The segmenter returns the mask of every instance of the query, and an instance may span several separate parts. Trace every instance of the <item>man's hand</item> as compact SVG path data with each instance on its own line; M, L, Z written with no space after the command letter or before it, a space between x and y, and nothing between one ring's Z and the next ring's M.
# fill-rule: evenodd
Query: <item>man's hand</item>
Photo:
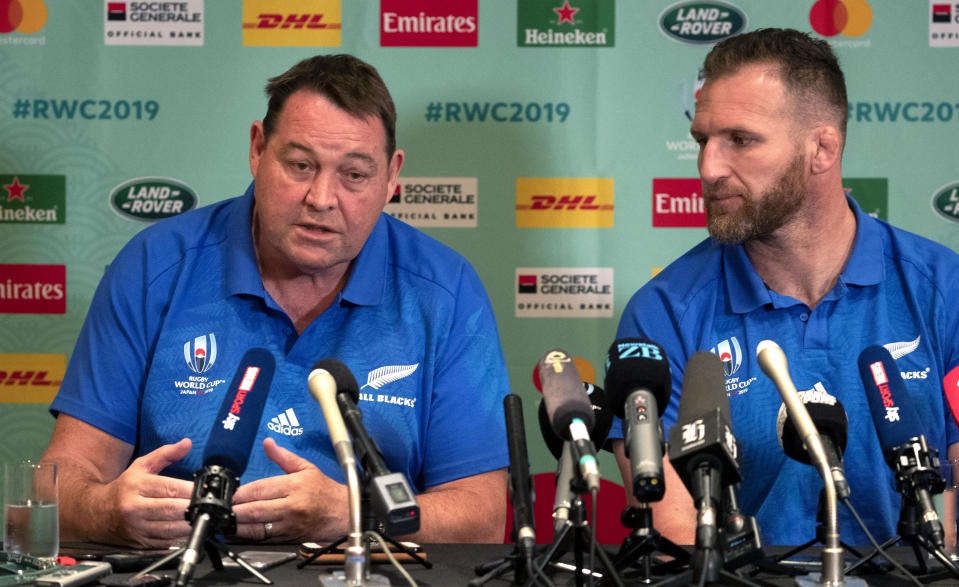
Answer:
M190 528L183 517L189 502L193 484L189 481L160 476L159 472L170 464L183 458L191 449L191 440L184 439L177 443L160 447L130 463L134 446L66 414L59 414L49 445L40 461L58 463L61 541L84 542L97 542L149 548L166 547L188 536Z
M241 485L234 495L234 510L237 520L237 537L248 540L286 543L333 540L347 534L347 487L332 480L321 472L314 464L277 445L273 438L265 438L263 446L268 457L282 468L286 475L261 479ZM266 524L270 524L270 532L266 532Z
M188 481L159 475L164 468L181 459L189 452L192 443L187 437L175 444L165 445L133 461L119 477L105 486L106 502L115 505L120 525L113 531L126 543L150 548L165 547L189 536L191 529L183 514L189 505L194 483Z

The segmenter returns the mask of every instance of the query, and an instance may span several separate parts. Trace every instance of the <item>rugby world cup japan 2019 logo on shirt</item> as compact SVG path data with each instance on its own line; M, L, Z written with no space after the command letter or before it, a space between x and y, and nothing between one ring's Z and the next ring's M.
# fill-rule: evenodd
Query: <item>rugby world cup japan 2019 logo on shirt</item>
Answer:
M722 341L709 351L717 355L722 361L726 378L726 390L728 396L735 396L744 394L748 391L751 384L757 380L757 377L747 377L744 381L739 377L734 377L741 367L744 355L740 344L737 337L731 337Z
M198 197L192 188L175 179L163 177L139 177L124 182L116 186L109 195L109 202L112 210L121 216L130 219L151 222L171 217L193 209L198 204Z
M197 337L191 341L187 341L183 346L184 358L189 368L196 373L203 373L209 370L215 363L217 356L217 345L215 336L212 332L208 334Z
M400 47L476 47L478 43L478 0L420 0L413 2L406 0L380 0L380 45Z
M730 3L715 1L686 1L671 5L660 14L659 23L661 31L673 40L694 44L711 44L740 33L745 30L747 19L745 13Z
M202 374L209 372L213 367L218 357L218 347L215 334L211 332L205 335L201 335L183 344L183 358L188 368L197 375L191 375L187 379L173 380L174 387L180 395L202 395L209 392L222 383L227 382L223 379L213 379Z
M517 47L613 47L615 43L615 0L524 0L517 3Z

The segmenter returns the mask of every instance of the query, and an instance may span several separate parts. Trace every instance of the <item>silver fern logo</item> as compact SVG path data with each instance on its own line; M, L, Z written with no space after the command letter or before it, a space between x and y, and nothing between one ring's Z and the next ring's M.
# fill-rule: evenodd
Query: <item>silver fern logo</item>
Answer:
M418 363L411 365L402 365L386 366L375 369L369 373L366 384L360 388L363 389L370 387L377 390L387 384L412 375L418 367Z
M883 345L890 353L895 361L896 360L916 350L920 343L921 335L912 341L888 343Z

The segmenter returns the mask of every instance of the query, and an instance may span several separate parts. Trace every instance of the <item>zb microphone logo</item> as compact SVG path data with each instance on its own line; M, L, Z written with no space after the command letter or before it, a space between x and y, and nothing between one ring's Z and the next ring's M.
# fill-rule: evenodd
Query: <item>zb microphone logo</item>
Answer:
M618 345L619 357L620 360L631 358L643 358L657 360L663 360L660 350L659 345L637 342L632 342L628 343L621 343Z

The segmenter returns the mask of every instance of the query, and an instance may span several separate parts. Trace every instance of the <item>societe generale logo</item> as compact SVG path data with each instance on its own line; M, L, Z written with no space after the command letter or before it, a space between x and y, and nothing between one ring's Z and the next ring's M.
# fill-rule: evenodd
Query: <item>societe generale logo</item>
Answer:
M66 276L65 265L0 264L0 314L64 314L66 310Z
M706 215L704 202L702 195L701 180L697 178L654 178L652 184L652 227L706 227Z
M549 227L572 228L605 228L612 227L614 222L614 180L610 178L516 178L516 226L521 227L540 228Z
M243 0L242 19L243 46L341 46L342 10L340 0Z
M474 47L478 45L478 0L420 0L413 2L406 0L380 0L380 45L400 47Z

